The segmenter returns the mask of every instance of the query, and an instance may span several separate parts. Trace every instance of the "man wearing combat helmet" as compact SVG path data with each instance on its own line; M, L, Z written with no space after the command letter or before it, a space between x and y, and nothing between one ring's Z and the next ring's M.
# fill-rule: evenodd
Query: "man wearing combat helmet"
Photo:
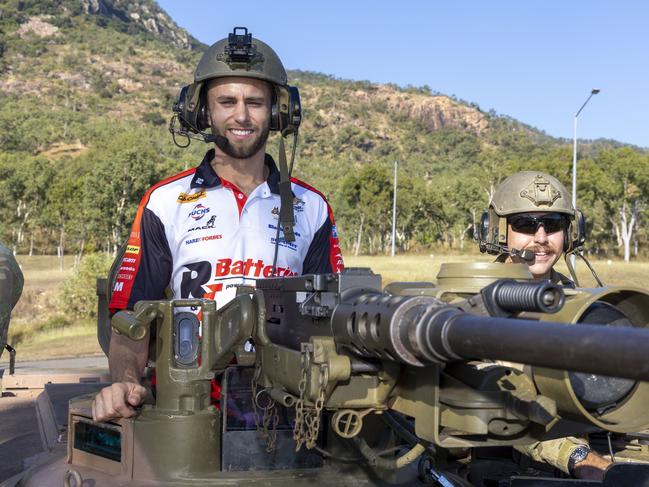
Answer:
M316 273L340 272L343 266L332 212L324 196L309 185L289 176L283 142L284 136L297 134L301 113L298 89L288 85L286 72L278 56L268 45L252 37L244 27L237 27L228 37L214 44L204 53L195 70L193 83L183 88L174 107L177 125L171 127L175 136L198 138L214 144L198 167L178 174L153 186L142 199L113 289L110 311L131 310L137 301L173 298L214 299L220 308L234 298L238 285L254 286L258 278ZM93 403L93 417L97 420L135 416L135 406L143 401L147 390L139 383L148 359L148 337L138 342L113 332L108 353L113 385L100 391ZM265 149L270 130L280 132L279 169Z
M570 195L563 184L553 176L537 171L521 171L507 178L497 187L487 210L483 215L478 238L481 251L496 254L499 262L525 263L535 280L547 279L567 287L574 287L573 281L556 271L553 267L563 253L571 251L582 246L584 242L584 218L580 211L573 207ZM514 448L540 462L546 462L564 472L583 479L601 479L610 462L591 450L586 440L573 437L565 437Z
M571 286L575 285L566 277L552 268L564 252L569 252L583 244L583 216L572 205L570 195L564 186L555 177L536 171L523 171L506 178L496 189L487 211L483 216L480 232L480 251L499 255L497 260L503 262L521 262L527 264L532 275L536 280L549 279L556 283Z

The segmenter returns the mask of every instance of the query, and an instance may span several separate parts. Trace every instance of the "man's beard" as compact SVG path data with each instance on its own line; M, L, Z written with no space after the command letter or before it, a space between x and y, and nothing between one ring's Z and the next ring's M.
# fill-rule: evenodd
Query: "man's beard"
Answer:
M227 155L236 159L247 159L251 157L261 150L265 145L269 136L269 127L267 126L262 128L257 138L251 144L244 146L236 146L229 141L226 136L222 133L212 124L212 131L216 138L215 144Z

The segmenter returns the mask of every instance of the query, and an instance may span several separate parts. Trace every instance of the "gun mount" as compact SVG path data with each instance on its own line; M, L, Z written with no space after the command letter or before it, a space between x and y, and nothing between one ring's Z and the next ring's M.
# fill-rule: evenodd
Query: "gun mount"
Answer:
M599 428L626 433L649 427L649 413L646 409L648 369L643 352L649 345L649 294L641 290L614 288L567 290L548 283L536 284L517 266L443 268L437 287L427 283L395 283L382 290L380 277L367 270L352 270L339 275L315 275L258 281L257 289L241 288L237 298L220 309L210 300L175 300L137 303L134 313L117 313L112 322L116 330L137 340L154 328L155 402L142 407L137 417L98 425L91 420L89 396L71 400L66 462L53 462L30 475L21 485L46 485L45 478L94 479L97 485L112 485L114 475L125 485L223 485L235 482L264 485L286 484L353 485L419 482L411 467L419 463L419 473L444 485L472 485L447 470L446 449L522 445L544 439L576 435ZM221 378L221 403L212 404L210 383L216 372ZM253 424L260 425L261 438Z

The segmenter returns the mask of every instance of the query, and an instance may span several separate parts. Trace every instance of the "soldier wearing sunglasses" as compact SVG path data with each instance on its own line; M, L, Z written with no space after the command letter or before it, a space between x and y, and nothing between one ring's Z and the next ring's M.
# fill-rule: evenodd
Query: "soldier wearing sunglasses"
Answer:
M581 247L584 242L584 216L571 204L571 196L563 185L555 177L536 171L523 171L506 178L496 189L487 211L483 214L478 234L480 250L496 255L499 262L518 262L527 264L535 280L547 279L568 287L574 287L574 282L552 268L564 253L568 253ZM516 449L538 461L548 463L568 474L581 479L602 480L606 467L612 463L589 449L588 442L581 438L565 437L517 447Z
M555 177L536 171L523 171L508 177L497 188L490 203L488 211L483 214L479 234L480 250L498 255L497 262L521 262L526 264L535 279L549 279L556 283L574 287L574 283L570 279L553 269L554 265L564 253L570 252L580 247L584 241L584 219L580 211L572 207L571 196L563 185Z

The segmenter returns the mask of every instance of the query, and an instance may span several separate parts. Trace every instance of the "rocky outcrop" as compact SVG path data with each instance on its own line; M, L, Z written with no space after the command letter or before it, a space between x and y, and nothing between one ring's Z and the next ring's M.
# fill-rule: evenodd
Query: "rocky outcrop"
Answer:
M457 102L446 96L439 95L435 96L402 92L387 86L380 86L373 95L376 99L386 102L388 107L422 123L429 132L445 127L450 127L467 129L477 134L484 132L488 127L488 119L486 115L475 108L467 106Z
M27 38L31 35L35 35L42 38L47 37L56 36L59 32L59 28L47 22L48 17L40 17L36 16L28 19L25 23L21 24L17 31L18 35L23 39Z
M85 13L91 15L99 15L110 18L114 17L126 22L131 22L153 35L164 40L168 41L176 47L187 49L192 49L202 46L199 42L176 24L154 1L148 0L81 0Z

